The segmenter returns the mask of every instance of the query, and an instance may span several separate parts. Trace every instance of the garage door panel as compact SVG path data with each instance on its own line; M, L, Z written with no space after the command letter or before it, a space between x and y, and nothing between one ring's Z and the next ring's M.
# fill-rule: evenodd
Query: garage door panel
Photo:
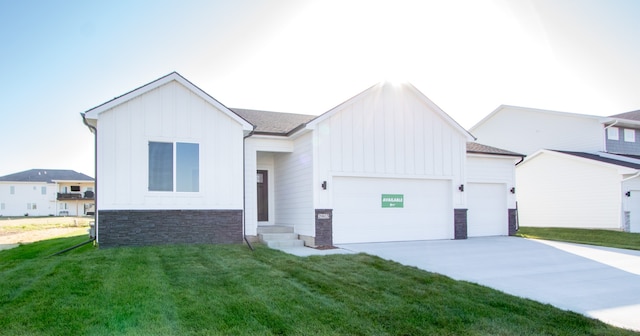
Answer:
M508 217L506 188L506 184L492 183L469 183L466 190L468 207L467 220L468 237L495 236L508 234Z
M450 182L445 180L391 179L368 178L336 177L333 182L334 187L333 198L334 209L333 225L334 243L345 243L444 239L452 238L453 232ZM404 198L403 208L382 208L381 201L382 194L402 194Z

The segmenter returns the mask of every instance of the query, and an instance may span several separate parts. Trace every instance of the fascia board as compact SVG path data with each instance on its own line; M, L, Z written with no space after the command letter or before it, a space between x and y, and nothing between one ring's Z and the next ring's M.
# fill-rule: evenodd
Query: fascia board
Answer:
M548 155L568 159L586 164L594 165L602 167L611 169L615 169L618 173L622 175L627 174L635 174L639 170L631 168L618 165L611 163L603 162L573 155L554 151L548 150L543 149L538 151L525 159L519 166L519 167L524 165L533 160L537 157L541 155Z

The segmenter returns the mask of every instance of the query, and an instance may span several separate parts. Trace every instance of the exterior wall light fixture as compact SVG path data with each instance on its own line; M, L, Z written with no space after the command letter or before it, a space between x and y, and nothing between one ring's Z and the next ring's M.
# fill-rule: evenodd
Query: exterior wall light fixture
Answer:
M464 192L464 184L461 184L458 188L458 189L460 192Z
M325 190L327 189L327 182L325 181L323 181L321 185L322 189Z
M514 194L515 194L516 190L515 192L515 187L512 187L510 190L511 193Z

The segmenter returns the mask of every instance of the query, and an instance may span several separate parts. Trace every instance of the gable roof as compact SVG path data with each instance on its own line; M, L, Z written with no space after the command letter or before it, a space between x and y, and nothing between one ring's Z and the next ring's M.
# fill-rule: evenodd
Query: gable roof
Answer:
M474 142L467 142L466 147L466 152L468 153L479 154L496 155L509 156L524 157L527 155L517 153L502 149Z
M256 126L253 134L276 135L287 136L301 128L308 122L317 116L309 115L275 112L246 109L233 108L231 110Z
M583 114L567 112L556 111L525 107L516 106L510 105L501 105L493 111L482 119L469 129L472 132L488 121L492 119L504 111L510 111L515 112L522 111L553 115L559 116L585 118L590 119L594 119L600 122L604 122L610 118L598 116Z
M625 160L624 157L618 157L618 155L605 153L589 153L583 152L561 151L554 151L557 152L562 153L583 158L605 163L611 164L624 167L635 169L640 169L640 161L634 159L633 161L639 161L637 162L633 162L630 160Z
M617 169L619 174L635 174L640 172L640 159L621 155L602 152L581 152L556 150L542 149L527 157L520 165L525 165L542 155L550 155L558 157L572 157L577 159L584 163L587 163L604 166Z
M0 177L0 181L21 182L38 182L53 183L56 181L81 181L94 182L93 178L84 174L71 170L45 169L32 169Z
M171 73L153 81L95 107L85 111L82 115L88 119L97 119L99 114L144 94L170 82L175 81L181 84L194 93L242 125L245 132L251 132L254 127L250 123L195 85L176 72Z
M452 127L461 133L464 134L468 141L475 141L476 139L470 132L465 129L427 97L410 83L394 84L387 82L380 82L357 95L340 104L328 111L307 123L306 128L311 128L334 115L343 107L366 96L391 85L399 85L403 88L413 93L436 113Z

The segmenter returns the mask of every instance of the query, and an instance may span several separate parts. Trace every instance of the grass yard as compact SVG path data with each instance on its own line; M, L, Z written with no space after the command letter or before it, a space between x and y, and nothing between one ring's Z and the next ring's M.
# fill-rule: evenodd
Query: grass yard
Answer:
M474 284L462 282L363 254L300 258L260 246L253 252L243 245L201 245L100 249L87 245L59 256L49 257L53 253L86 240L84 236L43 241L0 252L0 335L216 335L547 335L639 335L630 331L615 328L581 315L505 294Z
M517 236L528 238L542 239L594 245L618 248L625 249L640 250L640 233L632 233L608 230L586 229L558 228L520 227L517 233Z

